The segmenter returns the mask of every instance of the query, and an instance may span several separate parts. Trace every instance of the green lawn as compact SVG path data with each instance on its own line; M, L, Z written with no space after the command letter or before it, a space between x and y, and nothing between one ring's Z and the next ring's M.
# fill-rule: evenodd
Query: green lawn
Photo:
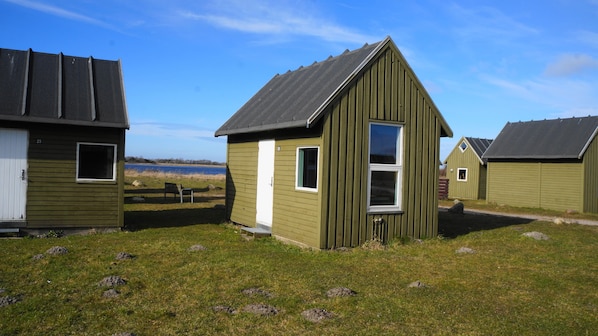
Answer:
M174 181L196 189L198 202L181 204L171 198L165 199L159 190L164 178L144 178L145 187L135 188L128 184L141 177L127 177L126 221L129 231L57 238L0 239L0 298L18 298L20 302L0 307L0 335L110 335L126 331L140 335L534 335L592 335L598 330L598 227L558 224L484 215L452 215L440 212L440 231L444 237L420 241L392 242L384 249L375 244L346 251L314 251L283 244L273 239L245 240L234 226L223 223L223 190L206 191L208 183L223 187L223 180L194 179ZM109 288L97 286L101 280L112 275L121 276L127 283L114 288L121 293L116 297L107 298L102 295ZM316 324L304 319L300 313L310 308L322 308L335 315ZM263 316L241 311L248 304L263 304L277 308L277 315ZM328 298L326 292L335 287L348 287L356 292L356 296ZM551 238L547 240L534 240L521 234L538 230ZM260 288L272 296L245 295L243 289ZM53 246L67 247L68 254L52 255L45 252ZM129 260L116 260L118 252L128 252L136 257ZM226 306L238 311L234 314L213 310L217 306ZM421 281L426 287L408 288L413 281ZM469 247L474 253L455 253L462 247ZM132 202L134 196L145 198L145 203ZM196 245L203 245L206 250L189 250ZM44 253L43 259L33 258Z

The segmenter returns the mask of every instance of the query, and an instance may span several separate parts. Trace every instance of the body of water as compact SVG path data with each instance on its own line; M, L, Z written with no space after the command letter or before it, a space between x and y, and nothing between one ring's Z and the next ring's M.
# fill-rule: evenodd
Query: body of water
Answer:
M190 166L182 165L166 165L126 163L125 164L125 169L128 170L128 169L135 170L141 172L147 171L156 172L170 173L177 174L194 174L217 175L226 173L226 168L219 166L210 166L188 165Z

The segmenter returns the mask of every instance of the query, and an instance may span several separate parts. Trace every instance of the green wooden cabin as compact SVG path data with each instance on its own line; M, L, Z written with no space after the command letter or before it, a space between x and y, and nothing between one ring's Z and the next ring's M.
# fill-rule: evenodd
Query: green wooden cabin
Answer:
M486 198L486 186L487 168L486 163L482 156L488 147L492 142L492 140L472 137L462 137L443 163L445 164L446 177L449 181L449 186L448 197L452 199L458 199L477 200Z
M514 206L550 209L560 211L573 211L591 213L598 213L598 116L587 117L508 123L489 147L483 157L488 161L487 201Z
M0 186L0 228L2 232L22 231L33 232L121 228L123 224L125 130L129 127L126 108L123 79L120 62L53 54L5 49L0 49Z
M393 41L388 37L382 41L360 48L274 77L216 131L216 136L227 136L227 175L226 200L227 216L232 222L268 230L276 237L310 247L325 249L357 246L374 238L386 241L395 237L435 237L438 229L438 170L440 137L452 135L452 131Z

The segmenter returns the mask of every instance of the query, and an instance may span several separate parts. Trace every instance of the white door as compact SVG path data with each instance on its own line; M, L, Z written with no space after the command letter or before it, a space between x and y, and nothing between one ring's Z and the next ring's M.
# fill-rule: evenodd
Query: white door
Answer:
M274 140L263 140L259 142L258 149L258 167L257 186L256 209L256 222L259 224L270 227L272 226L273 196L274 168L275 142Z
M25 213L27 186L27 160L28 132L23 130L10 129L0 128L0 220L25 220Z

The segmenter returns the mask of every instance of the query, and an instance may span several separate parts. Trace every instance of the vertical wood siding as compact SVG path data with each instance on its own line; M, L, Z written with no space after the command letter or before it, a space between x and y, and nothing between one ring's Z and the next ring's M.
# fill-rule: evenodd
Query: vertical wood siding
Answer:
M229 141L227 147L227 170L226 193L226 200L227 218L234 222L255 228L256 222L256 204L257 182L257 173L258 141L240 142L231 142L229 136Z
M485 167L481 166L480 161L474 151L470 146L462 153L459 147L463 141L459 141L447 158L446 163L447 161L446 177L450 180L449 186L449 198L456 199L467 199L474 200L483 198L486 196L479 193L485 189L485 176L481 176L484 171L485 173ZM467 181L459 181L457 176L459 168L467 168ZM484 183L484 189L482 189L482 183Z
M324 121L323 142L324 152L330 156L324 158L322 180L323 186L322 229L321 248L359 245L376 235L385 240L401 236L420 238L436 236L438 228L438 213L437 204L438 182L439 140L441 132L441 124L437 117L438 113L433 106L409 67L404 65L401 56L389 47L379 55L330 108ZM403 146L402 213L367 213L367 193L369 137L369 122L391 122L403 125ZM381 224L375 226L374 219L382 218Z
M502 162L489 162L488 167L488 201L503 204L521 207L543 208L562 211L572 209L570 210L582 211L583 167L581 163L552 163L538 162L524 163Z
M319 213L321 187L318 185L318 192L296 190L296 156L298 147L320 147L318 164L321 166L321 139L317 138L304 138L276 140L273 219L272 234L313 247L318 247L320 239L320 211ZM317 184L322 184L320 176ZM319 172L321 176L321 167Z
M27 228L85 228L122 227L124 223L124 130L119 129L47 125L27 126L30 130L28 160ZM77 142L117 144L117 171L116 182L76 183L76 164Z
M583 196L584 200L583 205L583 211L590 213L598 213L598 137L595 137L585 153L583 160L584 171L583 184L584 185Z

